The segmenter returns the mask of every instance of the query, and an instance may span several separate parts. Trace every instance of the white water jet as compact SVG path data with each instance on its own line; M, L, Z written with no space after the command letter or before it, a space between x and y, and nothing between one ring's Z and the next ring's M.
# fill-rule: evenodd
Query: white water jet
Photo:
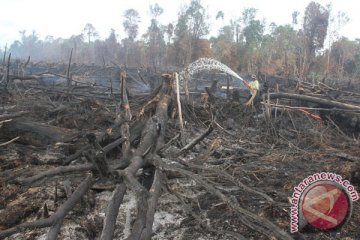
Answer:
M179 73L181 82L183 82L185 78L191 79L190 78L192 75L205 70L211 71L209 70L215 70L226 73L236 78L237 80L238 78L245 88L244 79L242 78L236 73L227 66L224 64L214 59L208 58L199 58L199 59L193 62L186 68L182 71Z

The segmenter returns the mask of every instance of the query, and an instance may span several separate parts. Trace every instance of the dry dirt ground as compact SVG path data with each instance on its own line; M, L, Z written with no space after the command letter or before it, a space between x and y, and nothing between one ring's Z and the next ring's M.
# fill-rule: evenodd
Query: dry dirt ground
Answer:
M263 114L263 107L260 103L254 108L247 108L237 102L219 98L211 106L197 98L195 104L183 104L183 113L185 121L185 141L189 141L204 132L213 118L214 130L189 152L178 157L185 167L194 174L201 177L228 197L238 203L240 207L269 220L285 231L289 233L290 213L290 198L294 187L306 177L317 172L334 172L349 180L360 192L360 160L359 135L353 128L339 127L336 121L316 120L298 111L284 110L272 111L271 120L266 120ZM16 90L9 94L2 94L2 115L26 111L19 117L11 118L19 122L40 123L63 128L61 135L66 135L67 139L58 142L47 139L40 134L20 132L7 132L4 124L0 135L1 143L20 135L19 140L0 148L0 230L4 230L23 222L44 218L54 213L66 199L64 181L73 191L84 177L84 172L53 177L25 186L17 183L16 179L31 176L62 165L63 161L87 143L83 135L90 132L98 134L106 131L113 123L115 119L116 105L111 98L107 99L25 88ZM240 222L241 214L233 209L225 202L192 178L168 171L154 217L152 239L270 239L256 231ZM106 206L111 197L114 186L111 182L98 181L65 218L58 239L98 239L102 229ZM360 239L360 202L353 202L352 216L348 224L337 230L324 232L308 228L303 229L301 233L290 235L295 239L342 239L353 240ZM127 190L117 218L115 234L114 239L123 239L129 235L136 213L135 191ZM48 228L23 231L13 235L6 239L46 239ZM180 132L176 114L169 120L165 140L167 142ZM150 98L146 96L133 96L129 104L134 116L141 108ZM178 139L172 143L167 152L178 151L184 144ZM152 113L154 105L149 105L145 110L145 115L136 119L147 119ZM114 159L121 154L118 148L109 153L109 158ZM71 164L87 161L81 157ZM136 124L132 123L131 127L136 133ZM186 162L200 167L186 166ZM354 156L355 160L340 155ZM166 159L170 162L177 159ZM227 173L226 177L220 173Z

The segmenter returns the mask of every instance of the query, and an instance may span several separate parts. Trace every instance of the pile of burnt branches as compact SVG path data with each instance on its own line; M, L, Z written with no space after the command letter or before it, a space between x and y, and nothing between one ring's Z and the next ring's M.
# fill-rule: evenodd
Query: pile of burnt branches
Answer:
M358 109L357 105L310 95L305 89L296 93L269 93L253 108L245 108L240 102L209 97L209 101L195 104L180 100L176 73L159 75L161 85L148 96L129 96L127 85L128 76L124 70L120 74L120 86L116 93L112 87L77 85L72 81L66 86L47 86L40 83L16 82L17 77L4 76L0 125L0 149L2 157L0 179L4 195L0 200L1 213L0 228L0 239L37 229L47 229L46 239L56 239L69 218L79 217L91 211L90 195L95 191L111 190L112 194L107 206L105 215L100 228L94 227L93 238L113 239L118 226L126 223L117 222L119 209L127 195L136 198L136 217L130 221L130 232L123 238L130 239L150 239L153 235L154 216L165 192L176 198L186 219L184 225L210 233L218 238L245 239L250 237L258 239L294 239L288 232L288 195L301 177L288 180L284 177L284 173L292 175L303 168L299 161L303 160L315 167L323 167L321 159L325 156L329 159L328 166L335 166L340 158L350 163L347 168L338 170L351 175L348 168L360 162L356 157L358 140L346 134L330 117L326 124L322 122L322 112L334 111L357 116ZM51 208L41 200L39 186L55 184L53 197L55 204ZM46 152L45 157L30 157L29 152ZM178 186L173 179L189 181L194 184ZM320 106L304 106L304 102L316 103ZM60 199L59 194L61 190L66 194ZM90 206L80 212L80 206ZM295 103L285 99L300 100ZM13 158L5 159L13 152Z
M325 121L332 121L337 124L343 129L347 129L347 133L350 135L354 134L357 135L360 131L360 94L355 89L359 87L357 83L352 83L352 88L338 84L326 84L322 81L312 82L294 81L295 85L292 89L288 89L284 92L279 92L279 86L273 86L273 91L264 97L263 102L269 112L271 110L281 111L285 109L292 111L298 111L314 119ZM279 99L283 99L280 102Z
M25 221L21 219L12 223L3 223L0 238L6 237L32 229L49 228L46 239L56 239L64 222L71 211L75 211L78 205L95 185L104 181L113 186L113 194L107 208L101 232L95 234L102 239L113 239L118 210L128 189L135 193L137 206L137 215L131 226L131 232L126 239L150 239L153 233L152 227L156 210L161 193L165 190L176 196L184 206L184 211L192 216L202 228L219 235L223 234L238 238L244 238L235 230L215 230L191 209L184 197L171 189L166 183L168 178L176 177L191 179L199 186L224 204L229 212L234 215L244 228L255 230L258 234L279 239L293 239L290 235L269 220L241 206L236 197L232 197L229 191L220 187L206 176L212 175L220 178L229 183L236 183L237 189L257 195L269 202L274 201L266 194L246 186L225 171L200 164L216 150L216 141L212 142L213 149L209 148L196 159L189 159L188 153L209 135L217 126L215 119L210 118L204 123L208 126L200 133L193 137L178 125L169 125L169 118L173 123L179 115L180 100L175 96L176 74L164 74L162 85L140 105L141 99L132 105L128 98L126 87L126 72L121 72L121 104L117 104L116 96L113 96L113 105L106 106L99 102L77 94L74 90L70 92L59 92L55 87L51 93L45 89L32 93L33 87L13 88L8 97L3 99L7 104L2 115L2 134L4 139L18 135L4 143L0 147L10 147L12 143L35 146L39 148L51 145L60 145L60 150L67 149L71 154L64 158L36 162L37 168L28 168L17 173L13 165L2 165L1 179L6 186L20 186L22 192L31 192L32 187L51 181L60 181L62 186L57 185L56 189L63 188L66 193L66 199L49 215L47 206L40 203L31 211L44 211L40 219L33 221ZM95 133L96 125L91 131L82 125L98 123L95 118L99 118L98 114L105 114L101 117L108 118L106 131ZM11 200L16 199L17 194L13 192L4 201L5 208L2 212L4 218L11 219ZM29 106L29 111L17 111L21 104L33 104L41 93L41 102L48 98L48 103L42 102L37 106ZM80 123L72 108L89 116ZM49 104L52 110L43 115L39 115ZM69 179L71 184L79 185L73 191L69 186ZM168 133L168 126L179 132ZM46 118L47 124L37 122ZM74 119L69 118L68 112L73 114ZM170 152L172 145L177 146ZM97 111L90 113L95 107ZM58 126L50 125L55 122ZM13 163L18 166L22 163ZM73 145L71 151L69 145ZM24 213L24 217L30 214Z

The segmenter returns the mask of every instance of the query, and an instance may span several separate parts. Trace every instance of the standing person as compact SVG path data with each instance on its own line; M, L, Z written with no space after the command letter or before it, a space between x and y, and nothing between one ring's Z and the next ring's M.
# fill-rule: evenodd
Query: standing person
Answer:
M252 81L248 85L251 95L249 99L245 104L247 106L253 106L253 102L256 96L258 91L259 91L259 82L256 77L257 76L253 74L251 77Z

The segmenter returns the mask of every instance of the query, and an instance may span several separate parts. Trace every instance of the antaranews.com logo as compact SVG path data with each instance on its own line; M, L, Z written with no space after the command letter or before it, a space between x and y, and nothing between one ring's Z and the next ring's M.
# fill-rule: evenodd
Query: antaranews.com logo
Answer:
M338 228L342 226L350 219L352 211L352 202L358 200L359 196L353 185L352 186L348 180L343 180L341 175L329 172L322 172L320 173L316 173L307 177L294 188L291 200L291 216L290 229L291 233L297 232L307 225L309 225L317 229L324 230L328 230Z

